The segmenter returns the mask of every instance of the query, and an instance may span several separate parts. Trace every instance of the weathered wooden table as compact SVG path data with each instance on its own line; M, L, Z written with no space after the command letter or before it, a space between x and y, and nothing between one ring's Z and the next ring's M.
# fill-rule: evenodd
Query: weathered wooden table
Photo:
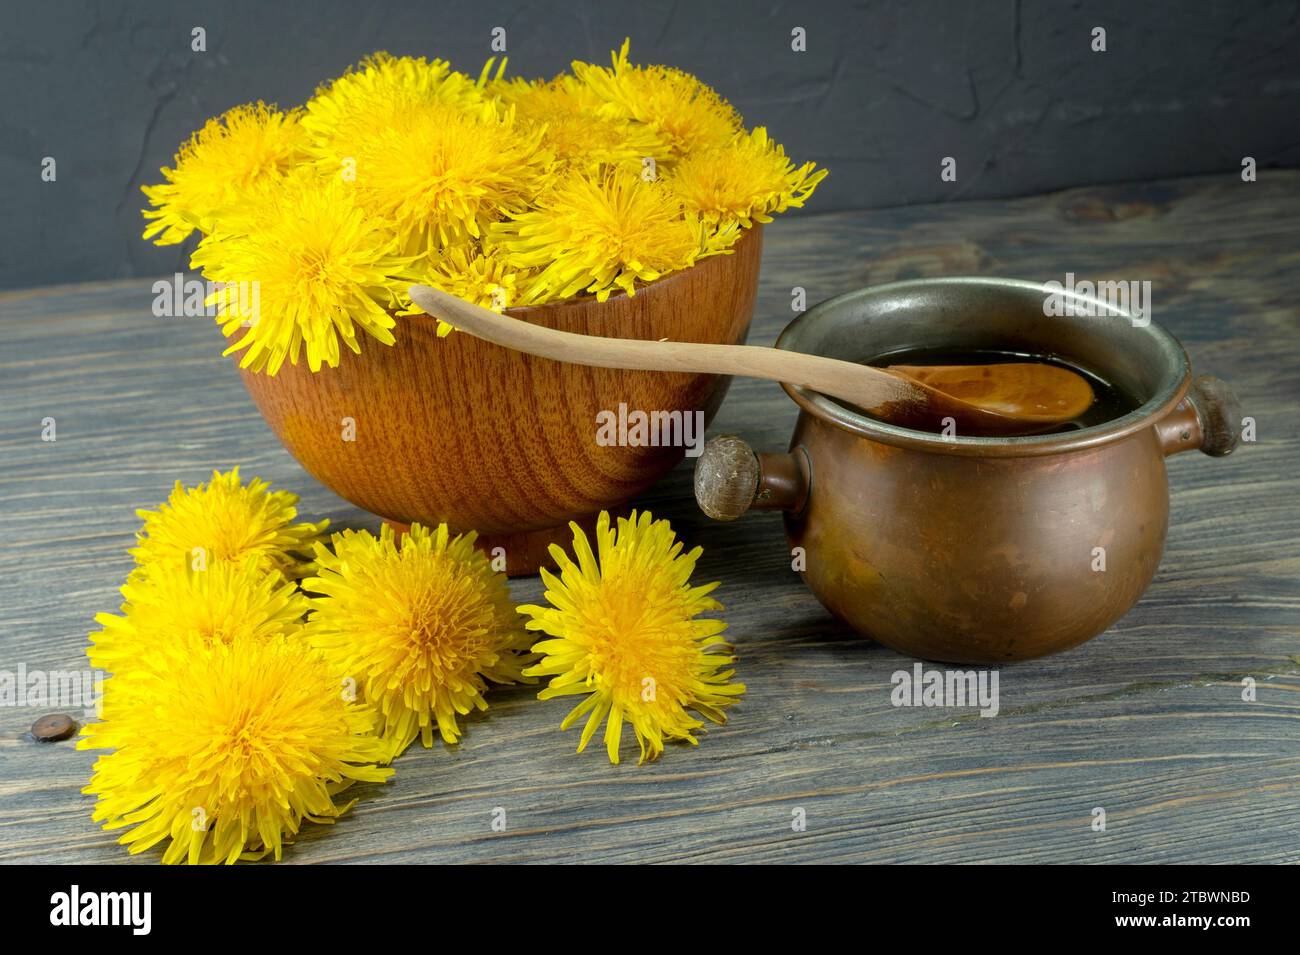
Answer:
M694 508L689 461L641 501L703 547L702 578L718 580L748 693L727 726L711 730L698 749L673 744L657 764L609 766L599 746L575 756L576 734L556 731L567 704L537 701L531 689L498 689L459 747L408 750L389 786L366 787L354 811L333 827L308 825L286 862L620 861L793 862L1300 862L1300 253L1300 172L1265 172L1258 183L1220 178L1089 188L1016 201L967 203L784 220L769 229L753 343L770 343L790 316L790 287L804 286L810 303L856 287L910 277L976 273L1062 281L1065 275L1153 280L1156 318L1182 339L1198 369L1227 379L1258 424L1258 442L1221 461L1186 454L1169 460L1172 522L1161 570L1143 601L1104 636L1061 656L1001 669L999 715L891 706L891 674L914 663L835 625L791 571L778 516L763 514L729 525L711 524ZM319 486L291 460L256 413L207 320L154 318L150 279L4 293L0 304L0 670L80 668L94 612L115 609L139 506L154 506L178 479L193 484L234 465L302 495L302 511L346 526L376 523ZM0 706L0 862L123 862L129 856L90 820L91 799L80 794L94 757L68 743L37 744L27 730L42 709ZM787 439L795 409L775 384L737 380L713 427L776 449ZM539 595L536 578L512 583L520 600ZM57 419L57 441L41 441L43 418ZM492 830L494 808L506 809L506 831ZM1242 700L1245 677L1257 685L1255 701ZM1106 810L1105 832L1093 828L1095 807Z

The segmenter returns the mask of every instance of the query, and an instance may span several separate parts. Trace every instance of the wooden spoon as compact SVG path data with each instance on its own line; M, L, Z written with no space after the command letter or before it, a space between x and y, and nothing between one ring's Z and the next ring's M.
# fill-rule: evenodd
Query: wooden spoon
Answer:
M554 330L502 315L425 285L410 286L411 297L425 312L479 338L511 349L560 361L598 367L749 376L793 384L839 399L892 423L928 430L941 430L944 418L953 418L958 432L985 434L1032 433L1074 419L1093 404L1094 396L1090 384L1079 374L1058 366L1036 362L951 366L891 366L885 369L830 358L759 346L688 343L596 337Z

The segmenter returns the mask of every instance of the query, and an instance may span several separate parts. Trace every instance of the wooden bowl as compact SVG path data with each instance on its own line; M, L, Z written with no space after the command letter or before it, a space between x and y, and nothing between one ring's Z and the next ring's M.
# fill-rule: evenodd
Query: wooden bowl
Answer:
M345 352L338 368L311 373L304 364L283 366L275 377L241 371L246 388L280 441L309 473L340 496L396 525L447 523L455 532L477 530L484 550L502 547L510 575L529 574L548 561L547 544L569 542L568 521L589 525L602 509L616 511L671 470L683 458L684 448L603 446L596 443L598 412L627 410L703 412L708 422L723 399L729 379L721 376L600 369L532 357L456 332L438 339L434 319L399 318L392 347L367 339L360 354ZM744 343L751 320L762 248L761 226L744 233L730 255L714 256L639 289L635 296L617 295L600 304L589 296L541 306L508 310L509 314L552 328L592 335L714 343Z

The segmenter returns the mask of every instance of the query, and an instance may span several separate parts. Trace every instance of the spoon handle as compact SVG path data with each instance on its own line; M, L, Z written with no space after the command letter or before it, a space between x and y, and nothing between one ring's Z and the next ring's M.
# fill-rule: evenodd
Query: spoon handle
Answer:
M798 385L854 404L871 413L881 413L889 407L924 406L929 400L927 389L886 371L841 360L759 346L690 343L626 339L584 335L550 329L503 315L425 285L410 286L411 297L425 312L479 338L515 350L560 361L598 367L747 376Z

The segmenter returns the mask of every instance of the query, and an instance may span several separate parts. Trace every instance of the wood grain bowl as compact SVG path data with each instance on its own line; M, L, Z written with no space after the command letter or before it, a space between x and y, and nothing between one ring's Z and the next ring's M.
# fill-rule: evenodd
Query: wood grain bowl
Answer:
M707 424L721 403L730 380L721 376L600 369L536 358L457 333L438 338L434 319L412 316L398 320L393 347L366 340L359 355L345 352L338 367L311 373L304 364L283 366L275 377L240 371L246 388L278 439L311 475L342 497L396 525L446 523L456 532L476 530L484 550L502 547L510 575L531 574L547 561L546 545L569 541L568 521L589 526L601 510L617 511L671 470L683 457L684 448L600 446L596 440L598 411L619 409L703 411ZM715 256L639 289L635 296L616 295L601 303L589 297L507 311L512 315L551 328L585 334L709 343L744 343L752 317L762 248L761 226L744 233L730 255ZM349 418L353 422L351 440L344 440Z

